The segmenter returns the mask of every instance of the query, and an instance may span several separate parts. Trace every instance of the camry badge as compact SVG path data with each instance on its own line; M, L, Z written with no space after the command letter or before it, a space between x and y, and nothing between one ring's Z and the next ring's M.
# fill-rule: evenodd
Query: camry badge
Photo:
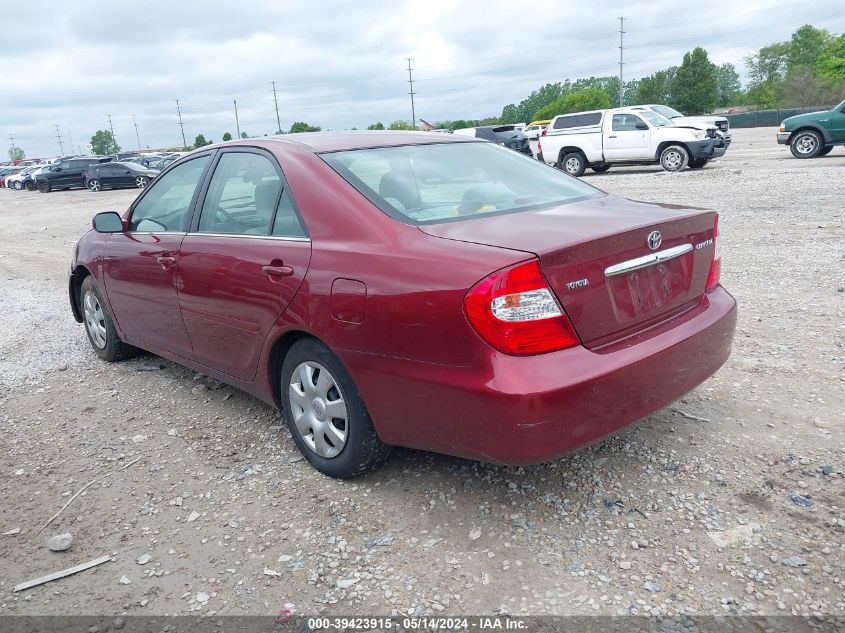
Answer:
M647 245L651 250L655 250L659 248L662 242L662 236L660 231L653 231L648 235L647 240Z

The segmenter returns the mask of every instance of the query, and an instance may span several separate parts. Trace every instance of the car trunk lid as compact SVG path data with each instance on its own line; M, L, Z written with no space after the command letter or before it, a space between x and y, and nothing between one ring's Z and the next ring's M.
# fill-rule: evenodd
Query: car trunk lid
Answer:
M612 196L603 197L549 208L477 218L468 221L419 226L421 231L437 237L476 243L532 253L538 257L543 272L585 346L595 348L643 330L695 304L705 292L714 250L714 229L715 213L671 205L657 205L630 201ZM660 243L656 245L655 231L660 233Z

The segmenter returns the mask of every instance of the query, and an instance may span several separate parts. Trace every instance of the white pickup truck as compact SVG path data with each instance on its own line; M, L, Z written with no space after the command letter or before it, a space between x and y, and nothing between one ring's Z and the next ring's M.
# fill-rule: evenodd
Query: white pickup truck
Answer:
M554 165L576 177L582 175L588 166L598 173L606 172L612 165L659 164L667 171L680 171L687 167L695 169L704 167L710 159L724 154L724 144L714 128L704 129L700 126L686 126L673 124L671 120L651 110L632 111L628 107L555 116L540 138L538 153L546 163Z

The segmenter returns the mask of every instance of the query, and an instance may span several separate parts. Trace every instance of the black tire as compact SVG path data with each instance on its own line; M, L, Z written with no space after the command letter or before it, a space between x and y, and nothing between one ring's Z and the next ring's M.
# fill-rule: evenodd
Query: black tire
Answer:
M693 169L700 169L704 167L708 164L710 159L704 158L706 159L690 159L688 163L688 168Z
M611 165L606 163L602 164L599 164L591 166L591 168L594 172L599 173L604 173L608 171L611 167Z
M802 130L795 134L790 141L790 150L794 157L801 159L813 158L819 156L824 146L823 141L819 133L813 130Z
M38 186L39 191L42 193L47 193L51 191L51 186L49 182L50 181L39 181Z
M285 417L293 439L304 456L317 470L331 477L345 479L355 477L375 468L385 461L392 451L392 447L382 443L376 432L366 407L349 373L332 351L317 339L306 338L295 342L285 357L280 374L281 396ZM311 448L297 428L294 418L296 405L291 398L291 381L297 368L304 363L312 363L324 367L339 389L338 397L346 404L347 419L344 424L346 439L338 454L331 457L321 456ZM305 415L304 408L300 407L301 415ZM333 424L335 420L329 420L328 424ZM313 427L310 435L313 441ZM319 370L314 377L319 377Z
M661 166L665 171L672 172L679 172L686 168L689 162L689 152L685 146L678 144L672 144L663 149L660 154L660 162Z
M825 156L827 155L833 150L834 146L832 145L827 145L829 146L825 146L819 153L818 156Z
M85 184L88 189L93 192L100 192L102 189L102 185L100 181L95 178L87 180Z
M30 180L26 183L25 187L27 191L34 191L36 188L36 183Z
M82 282L78 298L80 311L83 316L83 323L90 343L95 353L105 361L112 362L132 357L137 354L138 349L121 341L117 333L112 320L106 308L101 294L93 277L89 275ZM89 324L89 316L86 312L86 301L89 295L94 302L99 306L102 317L98 320L100 325L105 331L105 342L102 346L96 339L96 335L91 333L94 326Z
M579 152L573 152L565 155L559 161L558 168L562 170L569 175L575 177L580 177L586 169L587 163L585 156Z

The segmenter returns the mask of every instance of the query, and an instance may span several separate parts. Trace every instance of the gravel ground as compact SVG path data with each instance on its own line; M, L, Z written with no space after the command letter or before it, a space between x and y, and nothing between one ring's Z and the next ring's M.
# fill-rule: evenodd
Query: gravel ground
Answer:
M404 449L379 471L349 483L324 478L302 460L275 410L237 390L151 355L109 366L97 360L68 309L64 280L72 246L97 211L126 208L135 191L34 193L0 190L0 284L4 296L0 338L0 495L0 614L270 614L285 608L308 614L760 614L845 615L845 486L843 480L845 237L842 185L845 181L845 148L813 161L798 161L774 142L774 129L738 130L728 156L700 171L668 175L655 168L620 168L584 179L610 192L633 198L709 207L721 212L724 284L740 301L740 320L732 358L716 376L674 405L611 439L550 464L530 467L498 467ZM113 559L89 571L20 593L12 593L15 584L104 555ZM69 551L51 552L46 542L64 532L74 537ZM92 480L65 511L39 534L39 528Z

